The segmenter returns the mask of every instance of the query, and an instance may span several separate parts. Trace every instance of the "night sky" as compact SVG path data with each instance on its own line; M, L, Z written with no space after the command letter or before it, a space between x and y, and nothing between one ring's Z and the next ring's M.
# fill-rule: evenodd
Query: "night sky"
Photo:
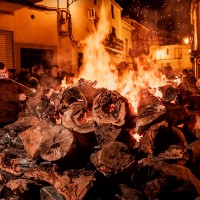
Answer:
M134 19L146 27L157 32L166 34L177 35L181 37L188 35L190 32L191 27L190 24L190 0L116 0L117 3L123 8L122 15L128 16L133 19Z

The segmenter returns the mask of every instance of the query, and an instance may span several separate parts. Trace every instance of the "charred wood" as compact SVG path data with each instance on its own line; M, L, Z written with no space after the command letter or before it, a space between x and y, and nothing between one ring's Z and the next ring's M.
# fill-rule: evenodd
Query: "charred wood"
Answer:
M17 159L13 158L12 154L10 157L7 155L3 153L0 153L0 169L7 172L7 173L14 174L16 176L22 175L21 174L21 169L20 171L19 161Z
M192 162L194 164L200 163L200 140L196 140L196 141L187 145L187 148L189 152L190 158L190 162Z
M42 97L38 95L34 97L28 99L26 103L27 106L26 111L26 116L35 116L39 119L52 118L52 120L54 120L55 110L55 106L51 103L49 99L45 97L42 98Z
M200 111L192 111L194 112L190 112L189 117L186 123L186 126L189 132L195 136L196 138L200 139Z
M189 144L188 143L187 149L189 153L189 158L190 158L188 162L188 165L193 172L200 181L200 140L197 140L193 142Z
M66 200L72 200L83 199L86 194L91 186L92 186L92 182L96 180L95 179L93 175L93 172L91 171L88 173L81 173L77 176L72 176L72 177L67 174L59 174L53 169L52 168L48 170L40 167L40 168L31 169L24 174L24 177L35 180L36 181L42 182L46 182L53 186L59 194L61 194L65 199Z
M167 86L163 86L158 89L161 91L162 95L162 101L169 102L173 101L175 100L177 95L177 91L174 87L170 85L165 85Z
M108 143L111 142L115 141L117 139L121 132L121 127L115 126L111 124L102 124L100 125L95 127L95 129L94 133L95 133L98 145L103 146L103 145Z
M38 119L35 117L21 117L15 122L6 126L5 126L1 129L0 130L0 151L3 152L12 152L12 154L18 154L19 152L23 152L24 148L23 149L23 145L19 137L18 136L21 132L29 128L38 122Z
M200 95L196 96L190 96L189 100L188 98L189 103L188 101L189 107L188 105L189 110L195 111L199 111L200 109Z
M41 187L42 186L37 183L33 181L26 179L15 179L17 180L12 180L8 181L5 185L6 187L11 189L12 192L16 195L22 196L22 194L23 194L29 190L30 189L29 186L30 185L32 184L37 185Z
M142 200L147 199L146 195L142 192L140 190L136 189L131 186L123 184L119 184L119 187L122 194L122 199L131 200Z
M47 161L58 161L67 164L67 159L71 164L72 162L79 159L83 162L83 158L81 159L81 155L85 155L92 151L94 144L96 144L95 138L91 135L81 135L73 132L64 127L59 125L55 125L45 120L43 120L35 126L33 126L20 134L20 139L21 137L25 149L30 158L35 159L40 157Z
M162 102L156 97L152 95L147 94L143 94L138 105L138 115L136 120L136 124L135 131L140 133L147 129L153 124L158 123L158 122L163 120L164 119L164 115L166 112L166 108Z
M76 87L68 87L59 94L57 100L56 98L55 104L56 110L62 114L64 113L69 106L71 104L75 102L82 102L82 103L86 108L88 103L86 98L82 92Z
M164 104L166 108L165 120L172 126L176 126L181 124L187 121L188 119L188 113L186 109L183 105L174 104L172 103L164 103Z
M167 149L172 145L174 144L178 144L182 147L186 147L187 143L187 142L182 132L178 129L174 127L169 127L167 122L163 121L164 122L161 122L151 126L145 133L144 131L144 135L141 139L140 143L141 143L140 149L141 151L150 155L157 155Z
M190 169L180 165L172 164L168 164L164 162L156 160L158 159L156 158L147 158L143 159L138 162L138 166L143 173L145 168L147 173L149 169L150 171L147 176L147 179L144 184L146 185L145 192L148 196L155 198L162 199L162 198L167 196L172 199L176 196L178 199L178 195L182 196L186 198L191 197L195 198L195 197L199 196L200 192L200 182L195 176ZM149 187L149 184L153 186L154 184L154 187L152 191L151 188L153 187ZM156 185L156 188L157 186L158 190L154 189ZM140 173L138 172L137 176Z
M126 109L125 100L118 92L109 90L107 90L103 93L101 93L94 99L93 104L92 112L93 111L94 120L98 125L103 124L107 124L105 123L112 124L117 126L121 126L125 123Z
M132 156L127 146L123 143L114 141L104 145L101 150L100 150L91 157L91 160L94 165L97 169L99 171L106 176L121 173L126 172L130 170L134 165L135 161L134 156Z
M187 149L177 145L171 145L168 149L158 155L158 160L161 160L165 162L170 163L182 165L185 165L186 163L189 159L189 155Z
M63 196L58 193L53 186L47 186L40 189L40 200L65 200Z
M80 133L88 133L94 131L94 122L93 118L92 111L87 108L83 103L79 102L75 102L71 104L70 104L62 116L61 124L70 130Z

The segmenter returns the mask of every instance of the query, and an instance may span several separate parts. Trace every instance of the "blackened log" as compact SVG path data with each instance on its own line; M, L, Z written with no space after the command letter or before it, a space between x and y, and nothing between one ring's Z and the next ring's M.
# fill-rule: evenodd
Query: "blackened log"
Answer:
M94 146L96 145L96 141L94 135L91 133L82 135L74 132L72 132L65 128L61 127L61 128L59 132L53 130L57 127L55 127L53 128L52 129L52 137L48 137L50 138L44 143L42 145L40 149L40 157L43 159L51 162L54 161L59 165L68 167L68 166L72 167L83 166L88 162L89 162L89 157L90 155L93 151Z
M190 98L188 100L189 105L188 108L193 111L199 111L200 109L200 95L196 96L190 96Z
M20 176L26 171L29 169L37 166L35 161L32 160L27 157L27 154L26 157L23 157L21 154L15 155L3 153L1 153L0 156L0 172L6 181L8 181L12 179L16 179Z
M172 132L180 139L176 142L178 143L174 143L181 146L186 147L188 143L186 139L184 134L183 134L182 130L177 127L173 126L172 127Z
M103 145L108 143L112 141L115 141L120 134L121 132L121 127L115 126L111 124L102 124L100 125L95 127L95 131L94 132L96 136L98 144L98 145L103 146Z
M189 159L189 155L187 149L177 145L171 145L166 151L161 153L158 155L158 159L166 162L171 163L182 165L185 165L186 163Z
M157 160L157 158L144 158L138 162L138 166L140 169L143 168L149 167L156 171L151 175L159 174L160 172L160 178L165 177L166 182L164 186L163 184L162 190L159 195L161 195L163 191L165 194L170 193L172 189L175 190L175 189L182 186L183 193L187 191L187 192L196 196L200 194L200 180L196 177L195 176L190 169L184 166L174 164L170 164L160 161ZM173 180L173 187L170 191L166 191L167 189L169 190L170 189L169 184L171 185L171 181L169 180ZM180 182L182 182L182 185L180 186ZM185 184L188 187L184 187ZM153 178L155 177L150 177Z
M97 81L93 81L84 79L85 78L80 78L78 81L78 86L84 86L95 87L97 83Z
M193 134L196 138L200 139L200 111L193 111L195 112L190 112L189 117L186 123L188 128L188 131Z
M30 179L34 179L32 180L46 182L50 184L55 188L58 193L64 196L65 200L72 200L83 199L86 194L91 186L93 182L95 179L93 175L94 171L92 171L89 173L79 174L78 176L70 177L69 175L63 174L65 175L59 174L57 173L54 168L46 169L45 169L41 167L36 167L38 168L33 168L26 172L25 171L24 177Z
M68 87L59 94L57 99L55 100L55 104L56 110L62 114L64 113L69 106L71 104L75 102L82 102L82 103L86 108L87 106L87 100L83 93L76 87Z
M32 126L37 124L39 121L39 119L37 117L33 116L28 116L26 117L21 117L16 121L13 123L6 126L5 127L6 129L13 130L20 132L21 132L26 129Z
M40 190L40 200L65 200L63 196L58 193L53 186L45 186L47 187L42 187Z
M192 170L194 174L195 173L197 176L198 177L199 177L200 171L200 140L197 140L191 143L187 146L187 149L189 153L190 157L188 164Z
M123 143L114 141L104 145L101 150L100 150L91 157L91 160L94 165L97 169L99 171L106 176L125 172L129 171L133 166L135 162L135 160L134 158L129 151L128 147Z
M200 163L200 140L197 140L193 142L189 144L188 144L187 148L190 153L190 161L194 164Z
M51 118L53 119L55 114L55 107L50 101L48 98L43 98L39 95L36 96L28 99L26 103L27 106L26 113L27 116L35 116L40 119Z
M168 123L164 121L161 122L156 124L152 126L147 130L143 136L140 141L140 150L144 152L145 153L152 155L153 155L155 147L154 146L155 139L157 134L160 132L161 132L161 133L165 131L165 133L168 126Z
M14 175L17 176L21 175L21 169L20 171L19 161L11 156L11 157L3 153L0 153L0 169L6 172Z
M80 133L88 133L94 131L94 122L93 118L92 111L87 108L83 103L79 102L75 102L71 104L70 104L62 116L61 124L65 127L73 131Z
M153 124L158 123L158 122L163 120L164 119L164 115L166 112L166 108L162 102L156 97L152 95L144 94L141 98L138 105L138 116L136 120L136 124L135 131L140 133L147 129Z
M187 121L188 119L188 113L186 109L183 105L176 104L164 102L164 104L166 108L165 120L170 124L170 125L175 126L179 125Z
M5 180L2 174L1 175L1 170L0 173L0 194L2 194L2 191L4 187Z
M169 102L173 101L173 99L174 101L177 95L177 91L174 87L170 85L166 85L166 86L159 87L159 89L162 94L162 101Z
M87 100L87 106L90 110L92 108L93 102L96 97L96 96L105 91L107 90L104 88L98 88L98 89L91 86L78 86L77 89L84 95Z
M142 200L147 198L145 194L141 191L137 189L136 189L131 186L124 184L119 184L119 188L122 194L123 194L123 198L121 199L132 200Z
M34 181L25 179L14 179L16 180L11 180L9 181L5 184L7 188L10 188L12 192L16 195L22 196L22 195L30 189L29 186L33 184L39 186L39 184Z
M77 157L77 153L79 153L78 155L86 153L87 154L92 149L95 144L94 138L90 135L82 135L74 133L66 128L60 125L55 125L46 120L42 120L41 122L20 134L20 139L21 137L25 149L30 158L34 159L40 157L47 161L62 161L66 160L70 158L78 159ZM72 156L75 154L76 156Z
M180 130L175 127L169 127L167 122L163 121L164 122L161 122L151 126L144 134L140 141L141 145L140 146L140 150L145 153L152 155L157 155L162 152L169 148L169 146L174 145L172 144L177 144L186 148L187 142L183 134Z
M11 150L13 154L19 152L23 151L23 145L18 135L22 132L38 122L38 119L35 117L20 117L18 120L11 124L7 125L0 129L0 152L8 152Z
M49 134L50 130L49 129L53 127L53 124L50 122L45 120L41 120L40 122L26 130L22 132L19 136L23 143L25 149L29 157L32 159L38 158L40 154L40 150L41 144L48 140L50 136Z
M125 122L126 110L125 101L124 97L119 94L118 92L109 90L104 91L106 92L101 93L94 99L93 104L92 110L93 112L94 120L98 125L103 124L112 124L118 126L122 126Z

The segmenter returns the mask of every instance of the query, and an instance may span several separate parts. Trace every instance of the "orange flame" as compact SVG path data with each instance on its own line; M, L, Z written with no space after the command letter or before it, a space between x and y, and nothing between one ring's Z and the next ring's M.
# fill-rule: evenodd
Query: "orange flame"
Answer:
M120 91L121 95L127 98L132 105L136 113L139 100L139 92L144 88L151 88L151 92L156 96L161 96L161 94L157 88L161 86L165 85L166 81L163 79L162 75L159 71L155 64L146 56L142 55L138 58L134 58L138 66L137 70L131 69L120 69L123 70L120 75L117 70L109 53L107 52L103 43L105 39L108 34L111 27L107 19L107 13L106 9L103 4L102 6L98 24L97 29L85 39L84 44L83 64L79 73L76 78L78 80L82 78L93 81L97 81L96 87L104 87L111 90L115 90Z

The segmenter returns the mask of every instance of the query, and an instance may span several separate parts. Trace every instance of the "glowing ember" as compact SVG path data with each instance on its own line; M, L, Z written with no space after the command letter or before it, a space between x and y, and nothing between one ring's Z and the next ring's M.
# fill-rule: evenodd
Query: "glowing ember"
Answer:
M104 106L103 107L104 112L108 113L112 113L114 111L115 107L115 105L113 104L109 104Z
M83 125L88 123L92 121L93 118L91 110L90 112L88 111L86 112L83 113L83 115L82 113L78 119L77 119L80 125Z
M136 133L132 135L133 137L133 139L134 137L136 141L139 142L140 142L140 138L143 137L143 136Z

